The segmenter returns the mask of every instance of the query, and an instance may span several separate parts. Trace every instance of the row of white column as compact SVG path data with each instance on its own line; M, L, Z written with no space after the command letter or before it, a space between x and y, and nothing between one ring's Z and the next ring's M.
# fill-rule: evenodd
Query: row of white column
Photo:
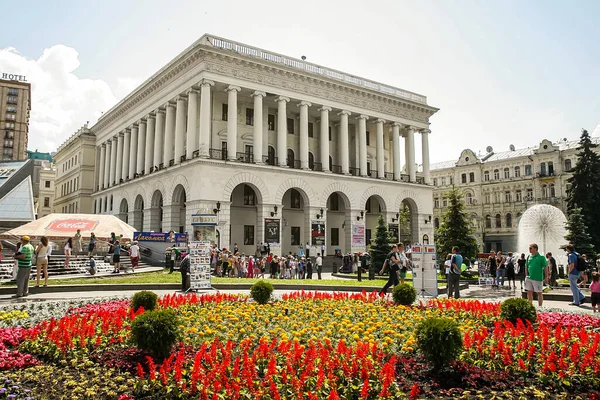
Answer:
M106 188L139 175L150 173L150 169L179 164L183 159L192 159L196 151L200 157L209 157L211 118L210 114L211 88L215 83L204 79L200 84L200 91L191 88L184 96L179 96L172 102L167 103L118 134L100 145L99 186ZM416 182L416 171L414 145L414 135L418 128L392 122L392 151L394 180L401 180L401 166L399 150L400 130L405 129L405 141L407 172L411 182ZM236 160L238 134L237 109L239 86L229 85L227 89L228 97L227 146L229 150L227 159ZM255 163L263 163L263 100L267 93L255 90L252 94L254 101L253 151ZM280 167L287 167L287 109L288 97L280 96L275 99L278 105L277 134L277 153ZM309 169L308 120L310 102L302 101L297 104L300 109L300 161L302 169ZM366 126L369 116L357 115L356 134L358 138L358 167L360 176L368 176L367 159ZM338 114L340 119L341 174L350 174L348 125L351 111L342 110ZM320 106L320 157L324 171L328 170L329 154L329 114L333 108ZM376 119L376 169L378 178L385 178L384 131L385 119ZM423 174L425 182L429 182L429 159L428 130L421 130L422 140ZM198 122L198 94L200 94L200 114Z

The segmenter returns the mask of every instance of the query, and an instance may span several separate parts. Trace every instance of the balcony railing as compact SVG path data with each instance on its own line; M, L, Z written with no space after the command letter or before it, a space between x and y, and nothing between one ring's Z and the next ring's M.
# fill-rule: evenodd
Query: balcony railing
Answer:
M209 158L213 159L226 160L227 160L227 150L219 149L215 149L211 148L210 150L209 148Z
M349 168L350 175L353 176L359 176L360 171L359 168L351 168L353 167Z
M253 163L254 161L253 155L252 153L238 152L236 154L236 161L246 163Z
M394 176L393 172L385 172L384 175L384 179L389 180L394 180Z
M377 171L375 170L371 170L367 172L367 176L375 179L377 178Z
M287 164L289 168L297 169L301 169L301 161L299 160L292 160L288 159Z
M314 162L312 166L311 170L316 171L322 171L322 163L318 162Z
M269 155L261 157L264 164L274 166L278 165L278 158L273 156L267 156Z
M195 150L192 154L192 158L196 158L199 157L199 150Z
M173 160L172 158L169 162L169 166L173 166L175 162L174 158Z
M331 171L335 174L342 174L342 169L341 165L332 165L331 167Z

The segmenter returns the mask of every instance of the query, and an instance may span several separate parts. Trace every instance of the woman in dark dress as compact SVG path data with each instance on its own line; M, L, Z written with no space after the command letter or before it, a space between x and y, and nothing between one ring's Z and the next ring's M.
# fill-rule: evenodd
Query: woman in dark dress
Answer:
M523 252L520 257L517 261L517 265L515 273L516 273L516 276L520 282L521 290L523 290L523 284L525 275L526 263L525 255Z
M496 254L494 250L492 250L489 257L488 258L488 266L489 270L488 271L490 275L494 280L494 284L495 282L497 269L496 258Z

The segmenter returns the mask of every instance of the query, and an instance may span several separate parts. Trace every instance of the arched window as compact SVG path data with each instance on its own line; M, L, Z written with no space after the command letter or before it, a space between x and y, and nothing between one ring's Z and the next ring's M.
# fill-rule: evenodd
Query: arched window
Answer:
M331 156L329 156L329 165L328 170L331 171L332 171L333 160Z
M475 176L474 172L471 172L469 175L469 182L475 182Z
M268 153L267 164L270 165L275 165L275 150L273 146L269 146L268 149Z
M516 177L520 177L520 167L518 166L517 165L514 169L514 176Z
M466 193L465 198L466 196L466 203L469 205L473 204L473 195L470 193Z
M495 227L497 228L501 228L501 216L500 214L496 214L495 221Z
M485 171L484 174L484 181L489 181L490 179L490 175L489 171Z
M504 178L506 179L510 178L510 172L509 168L504 168Z
M288 149L287 152L287 166L290 168L294 168L295 161L294 152L292 149Z
M490 215L486 215L485 220L486 228L491 228L492 226L492 219Z
M434 221L434 228L437 229L439 228L440 223L439 218L435 218Z
M550 193L549 193L551 198L555 198L556 197L555 186L554 184L551 184L549 185Z
M494 180L499 180L500 178L500 173L498 169L495 169L494 172Z
M569 172L572 168L572 161L570 159L566 159L564 162L565 166L565 171Z
M110 199L110 210L112 213L113 209L113 197L111 194Z
M463 173L461 176L461 183L465 184L466 182L467 184L467 177L466 173Z
M506 227L508 228L512 228L512 214L510 213L509 212L506 216Z
M309 152L309 160L308 158L309 165L309 169L314 170L314 156L312 152Z

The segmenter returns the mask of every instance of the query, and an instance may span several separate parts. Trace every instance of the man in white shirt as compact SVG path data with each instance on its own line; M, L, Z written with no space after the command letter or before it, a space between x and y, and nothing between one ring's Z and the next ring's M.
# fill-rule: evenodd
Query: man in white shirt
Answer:
M317 254L316 263L316 267L319 281L320 280L323 278L321 277L322 267L323 261L320 253Z
M132 272L135 272L135 268L137 267L139 262L140 251L137 240L136 242L135 240L130 247L129 250Z
M309 243L310 242L306 242L305 249L305 256L308 258L310 255L310 247L311 247Z

